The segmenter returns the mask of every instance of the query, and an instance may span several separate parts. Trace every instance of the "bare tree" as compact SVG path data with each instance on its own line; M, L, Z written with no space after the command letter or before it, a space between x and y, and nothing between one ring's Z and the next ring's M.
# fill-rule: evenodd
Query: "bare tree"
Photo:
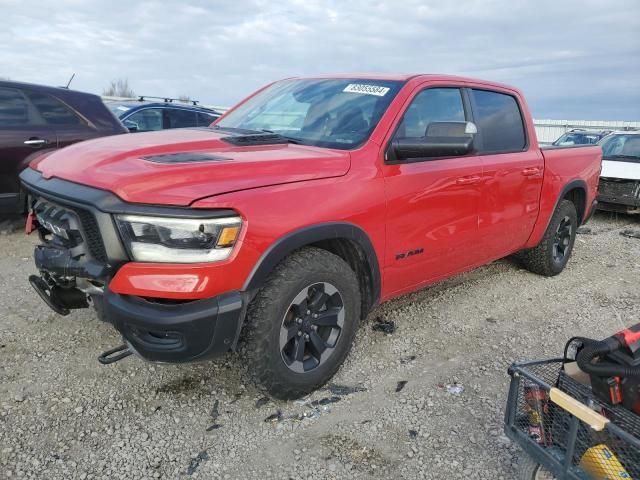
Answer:
M135 93L130 87L128 83L128 79L122 79L112 80L108 88L104 89L103 96L123 97L130 98L135 97Z
M0 81L8 81L11 79L8 77L4 76L0 76Z
M180 95L177 99L183 102L191 102L191 100L189 96L187 95Z

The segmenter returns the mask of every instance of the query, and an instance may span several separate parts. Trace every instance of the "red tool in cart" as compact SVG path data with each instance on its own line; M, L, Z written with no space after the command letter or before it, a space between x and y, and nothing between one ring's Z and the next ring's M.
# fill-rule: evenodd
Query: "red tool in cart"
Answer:
M563 358L516 363L508 370L512 378L505 416L505 433L527 453L520 461L519 478L529 480L550 478L589 480L640 479L640 323L600 341L582 337L573 337L566 345Z

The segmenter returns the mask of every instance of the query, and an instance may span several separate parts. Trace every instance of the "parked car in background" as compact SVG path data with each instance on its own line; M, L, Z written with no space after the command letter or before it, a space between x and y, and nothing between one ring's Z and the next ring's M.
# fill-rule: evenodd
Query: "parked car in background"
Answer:
M154 97L140 97L136 100L122 100L114 101L106 100L105 103L112 113L117 116L129 131L134 132L152 131L176 128L196 127L201 126L205 127L210 125L221 116L221 112L197 105L195 101L186 102L175 99L157 97L160 101L151 101Z
M359 322L379 303L519 251L524 267L545 277L560 274L570 258L578 226L586 222L593 210L601 165L600 146L540 148L523 94L515 88L489 82L442 75L347 76L288 79L272 84L229 111L212 127L153 132L98 140L38 159L20 176L32 195L28 224L39 231L43 243L35 248L35 262L40 275L29 279L42 299L59 314L90 306L89 296L101 316L121 333L126 343L101 355L102 363L111 363L133 353L153 362L183 362L206 359L235 349L243 331L250 372L277 398L297 398L322 385L335 373L348 354Z
M600 177L598 202L601 209L629 213L640 213L640 131L623 131L613 133L607 136L600 142L603 152L602 172Z
M46 151L63 147L87 139L128 132L105 106L99 96L67 89L18 82L0 81L0 215L21 212L25 204L24 196L21 191L18 175L28 164L32 158Z
M573 129L560 136L557 140L552 143L552 145L557 146L582 145L595 144L612 131L610 130L595 130Z

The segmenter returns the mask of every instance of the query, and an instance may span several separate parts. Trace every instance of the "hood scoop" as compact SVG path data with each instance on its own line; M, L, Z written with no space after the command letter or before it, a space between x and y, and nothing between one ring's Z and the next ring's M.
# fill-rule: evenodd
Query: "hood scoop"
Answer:
M140 157L142 159L156 163L170 164L202 162L231 160L231 158L205 153L189 152L183 152L181 153L175 153Z
M268 133L257 133L253 134L245 134L222 137L221 140L236 146L247 146L266 145L285 144L290 143L288 139L278 134Z

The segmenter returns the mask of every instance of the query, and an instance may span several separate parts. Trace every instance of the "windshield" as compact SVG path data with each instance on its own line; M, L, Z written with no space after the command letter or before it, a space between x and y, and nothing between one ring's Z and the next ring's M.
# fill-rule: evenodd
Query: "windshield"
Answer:
M603 152L603 158L618 159L626 159L640 162L640 134L614 134L604 139L601 144Z
M246 102L223 118L215 127L278 133L296 143L340 149L352 149L361 145L367 140L383 114L404 83L399 81L392 81L357 79L305 79L303 80L286 80L275 83Z
M105 104L110 111L117 117L120 118L121 116L132 108L131 106L125 104L110 102L105 103Z
M593 144L597 143L601 139L601 135L594 133L565 133L552 144L557 146L562 145L578 145Z

